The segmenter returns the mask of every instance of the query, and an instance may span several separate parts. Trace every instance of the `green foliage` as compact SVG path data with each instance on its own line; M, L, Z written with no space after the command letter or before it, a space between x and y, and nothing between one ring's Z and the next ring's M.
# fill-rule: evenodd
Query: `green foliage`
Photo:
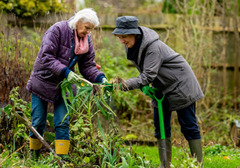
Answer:
M238 168L240 165L239 158L231 157L230 157L226 159L222 157L218 156L208 156L210 157L205 158L204 165L204 167L209 168L207 167L216 168Z
M13 13L17 16L22 17L33 17L39 15L44 15L50 13L56 13L63 12L67 12L67 10L63 3L58 1L59 0L40 0L42 1L36 0L3 0L5 1L0 1L0 9L8 13Z
M85 82L76 83L77 92L76 95L74 95L71 84L65 78L61 85L61 87L63 99L68 110L68 111L67 115L78 112L79 110L82 111L84 110L89 111L95 104L97 111L101 112L107 119L110 115L116 115L108 105L105 100L107 92L105 90L104 92L104 87L100 87L102 86L96 84L93 86L91 86ZM91 118L91 114L89 114L90 116Z
M177 167L182 168L201 168L201 167L200 163L198 163L196 158L190 157L187 153L185 157L182 161L182 163L178 166L171 166L174 167L179 168Z
M163 5L162 12L165 13L177 13L176 1L174 0L164 0Z
M120 148L121 158L122 161L116 165L116 167L139 168L139 167L143 168L149 168L158 167L160 163L157 148L156 146L150 147L152 146L134 146L128 149L126 148ZM15 153L8 159L2 163L3 160L10 154L8 150L0 154L0 161L2 167L12 167L16 166L40 168L41 167L47 168L58 167L57 163L54 159L53 154L47 154L43 159L42 155L37 163L30 160L25 156L22 157L19 153ZM227 148L227 153L228 158L226 159L221 155L217 155L209 153L204 155L203 167L211 168L223 168L221 167L232 168L239 167L239 157L240 153L239 149L233 149ZM180 166L185 162L192 163L193 160L184 154L185 153L182 147L173 146L172 164L171 168L172 167L184 168ZM211 146L204 147L204 151L208 150L212 148L211 150L216 150ZM84 157L85 162L89 162L89 157ZM71 165L65 165L62 167L71 167ZM218 144L217 147L215 148L219 148ZM24 162L23 160L24 157Z
M25 155L21 155L20 153L13 153L11 156L9 152L10 151L5 151L0 154L0 161L1 167L5 168L12 167L23 167L40 168L58 168L59 166L57 160L56 161L52 153L47 154L45 158L43 160L43 158L41 155L39 161L34 161L26 157L29 157ZM62 166L65 167L66 167L66 165ZM8 159L5 158L9 157ZM10 155L10 157L8 156Z
M22 99L21 98L19 92L18 93L19 87L15 87L17 88L12 89L10 93L10 97L9 95L11 101L13 102L13 105L11 110L16 111L14 110L19 111L23 112L30 120L31 114L31 102L27 102ZM9 106L12 106L10 105L5 108L8 108L9 110Z
M204 153L203 158L203 167L212 168L216 168L229 167L227 168L239 167L240 164L239 159L240 153L239 149L235 149L221 146L222 145L215 144L217 145L210 145L203 148ZM183 148L181 147L179 147L173 146L172 151L172 163L171 167L180 168L197 167L196 161L194 158L190 157L188 153L186 155L186 151L184 148L188 148L187 146ZM135 146L132 148L136 148L136 151L140 156L145 157L145 160L150 160L151 164L153 167L157 167L160 163L158 155L157 147L155 146ZM220 152L219 151L220 149L221 153L225 153L224 155L220 154L215 154ZM229 156L227 157L222 157L224 156ZM221 151L224 150L226 151Z
M240 150L238 149L231 149L228 147L223 145L217 144L212 145L214 146L209 146L205 148L204 152L206 156L211 156L209 155L213 156L217 155L222 156L235 156L236 158L240 158Z
M111 118L116 115L107 104L104 99L109 98L109 92L106 96L107 91L104 89L104 85L97 85L100 86L95 93L94 91L94 87L84 82L76 83L77 92L74 96L72 89L71 84L66 80L61 83L63 98L69 111L71 118L75 118L70 122L72 123L70 129L71 139L74 143L74 157L77 157L74 159L74 164L85 166L89 166L100 162L101 167L117 167L121 165L120 158L124 158L124 156L121 157L122 152L123 142L113 129L112 134L105 134L100 122L99 113L103 115L105 119L111 120ZM96 138L94 135L92 122L93 118L97 113L97 123L100 135L99 136L98 132ZM83 156L80 158L75 156L78 155ZM129 157L128 162L130 160L131 156L127 155ZM136 167L138 165L136 161L135 163ZM126 164L126 158L125 161L123 164ZM102 140L100 137L101 134Z
M200 13L202 9L200 8L199 7L204 4L204 0L197 1L195 0L190 0L186 1L182 0L175 1L177 0L164 0L163 5L162 12L165 13L176 14L176 13L180 14L184 14L183 13L192 15L193 14L198 14Z
M141 168L154 167L148 159L147 161L144 157L138 156L134 151L131 155L131 153L124 153L123 157L121 157L122 161L122 168Z
M165 0L163 1L163 5L162 12L164 13L177 14L175 13L181 14L183 13L191 15L196 14L198 15L202 13L203 11L203 9L210 13L212 13L217 16L218 15L222 15L222 7L225 6L225 12L227 13L231 11L234 7L234 1L229 2L220 0L215 1L201 0L187 0L189 1L181 0ZM236 15L240 16L240 0L237 0L238 6L238 14ZM207 4L206 8L201 8L206 4ZM230 4L231 7L230 8L226 7Z
M83 163L83 165L89 165L94 164L97 160L99 154L100 156L98 145L96 140L93 136L93 131L92 118L96 113L100 113L106 118L108 118L115 115L111 109L106 103L104 97L105 93L102 88L95 93L97 94L93 94L94 88L85 82L76 83L77 92L74 96L71 84L66 80L64 80L61 85L63 98L68 109L68 114L71 118L77 115L76 119L71 121L72 125L70 128L70 132L72 141L74 141L74 153L83 155L82 159L78 158L73 162ZM79 141L79 139L83 139L83 141Z
M211 146L207 146L204 151L205 155L205 167L209 167L211 164L211 167L215 168L222 167L236 167L240 166L240 161L239 163L240 155L240 150L238 149L229 148L229 147L218 144L215 144Z
M2 132L1 134L7 133L8 135L7 134L6 138L0 137L2 139L1 143L4 145L6 145L6 148L13 152L14 151L15 151L17 147L21 145L22 146L27 139L28 141L28 132L26 126L18 121L16 119L14 115L14 111L18 111L22 112L27 115L26 116L30 118L31 108L31 104L21 99L19 94L18 91L19 88L17 87L10 92L10 99L12 103L12 105L7 105L4 109L5 114L9 117L6 118L6 125L3 125L5 123L1 121L2 122L2 126L5 126L6 128L9 132Z
M205 155L217 155L223 153L221 152L225 152L226 148L226 146L222 146L219 144L214 144L214 145L209 147L205 149Z
M99 131L103 139L100 138L99 133L97 136L93 136L93 123L92 119L96 113L101 113L105 118L109 119L109 116L113 116L114 113L104 113L100 111L113 111L105 104L103 98L101 100L102 95L103 97L103 92L96 92L99 94L93 95L92 93L92 89L89 89L90 86L86 84L80 83L77 84L77 95L74 96L71 87L70 89L71 84L66 81L62 83L63 92L65 96L63 96L69 110L69 114L71 115L71 124L70 128L71 142L72 150L71 148L70 153L72 160L72 164L82 167L91 167L94 165L100 164L104 167L108 166L111 167L120 167L122 164L120 159L121 157L124 165L128 164L133 166L133 162L136 168L142 165L147 165L144 163L144 159L136 155L132 156L129 154L125 154L124 149L123 142L119 136L115 131L111 132L114 134L105 134L98 118L98 125ZM46 165L43 167L59 167L56 157L55 159L51 153L46 158L41 156L38 162L33 162L28 158L30 157L22 156L26 157L23 163L20 158L22 155L13 149L13 155L8 152L2 152L1 155L3 159L0 159L0 163L7 167L12 167L17 163L21 166L42 167L42 165ZM30 111L31 111L29 105L19 97L18 88L14 88L11 92L10 98L13 101L13 105L8 105L5 109L6 113L10 114L15 110L24 112L27 116ZM28 138L28 135L25 134L26 130L26 126L19 123L17 128L17 133L14 137L16 142L17 137L22 138ZM94 107L94 102L96 103L97 100L102 108ZM49 133L46 137L52 136ZM74 107L72 103L77 104ZM101 99L99 99L93 99L97 97ZM69 165L65 164L64 167ZM104 116L108 114L108 117ZM24 153L28 153L26 150Z
M120 157L116 155L118 154L117 153L119 149L115 147L112 152L112 147L110 142L109 151L105 146L101 145L101 147L102 147L104 151L103 156L104 156L102 162L102 167L109 167L114 168L117 162Z

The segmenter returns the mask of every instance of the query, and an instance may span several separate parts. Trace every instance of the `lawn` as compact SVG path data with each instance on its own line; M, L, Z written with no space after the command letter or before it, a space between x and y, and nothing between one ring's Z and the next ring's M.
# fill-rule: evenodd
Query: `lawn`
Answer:
M204 168L240 168L240 150L238 149L228 149L224 146L219 145L217 144L218 145L204 147L203 150L204 155L203 158L203 164ZM196 160L189 157L190 153L188 148L185 148L173 146L172 151L172 167L177 168L188 168L192 166L190 165L194 165L191 167L197 167L194 164ZM158 167L160 164L159 156L158 154L158 150L156 146L133 146L133 149L136 149L136 152L141 156L145 156L146 159L150 161L153 167Z

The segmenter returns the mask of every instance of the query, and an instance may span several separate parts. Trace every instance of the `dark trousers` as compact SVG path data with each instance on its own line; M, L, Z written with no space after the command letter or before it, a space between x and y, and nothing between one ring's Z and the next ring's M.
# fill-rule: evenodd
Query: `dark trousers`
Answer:
M188 140L199 139L201 138L200 133L195 114L195 101L194 103L183 109L181 109L176 111L177 113L179 123L181 127L181 131L186 139ZM162 103L163 109L164 121L165 131L165 135L167 138L171 137L171 119L172 111L169 111L169 103L167 99L165 98ZM154 108L154 120L155 132L155 136L156 138L160 138L160 132L159 119L159 115L158 108Z

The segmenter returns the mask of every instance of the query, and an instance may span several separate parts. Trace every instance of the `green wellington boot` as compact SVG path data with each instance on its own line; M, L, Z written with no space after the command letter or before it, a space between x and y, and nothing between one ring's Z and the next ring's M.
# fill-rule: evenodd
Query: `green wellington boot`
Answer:
M192 156L197 158L197 161L202 164L202 146L201 139L197 139L193 140L190 140L188 141L191 153Z
M166 144L167 158L167 162L166 167L164 167L163 162L163 157L164 157L162 152L161 151L162 147L162 143L160 142L163 140L159 139L157 140L158 144L159 157L161 162L161 164L159 168L170 168L171 162L172 153L172 149L171 138L166 138L165 141L166 139Z

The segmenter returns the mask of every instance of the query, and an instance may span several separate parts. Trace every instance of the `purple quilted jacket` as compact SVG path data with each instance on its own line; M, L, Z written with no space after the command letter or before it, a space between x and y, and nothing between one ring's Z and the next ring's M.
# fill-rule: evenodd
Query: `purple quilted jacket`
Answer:
M42 44L39 52L34 64L33 70L27 84L27 90L32 93L44 100L53 103L61 93L60 87L58 84L64 79L64 75L62 73L63 68L67 67L69 63L71 55L72 49L72 44L74 36L73 31L68 25L68 21L62 21L56 23L48 29L44 35L42 40ZM79 70L83 77L94 83L97 76L104 73L96 69L96 64L94 60L95 54L90 36L88 36L89 40L89 51L85 54L79 56L77 62L78 62Z

